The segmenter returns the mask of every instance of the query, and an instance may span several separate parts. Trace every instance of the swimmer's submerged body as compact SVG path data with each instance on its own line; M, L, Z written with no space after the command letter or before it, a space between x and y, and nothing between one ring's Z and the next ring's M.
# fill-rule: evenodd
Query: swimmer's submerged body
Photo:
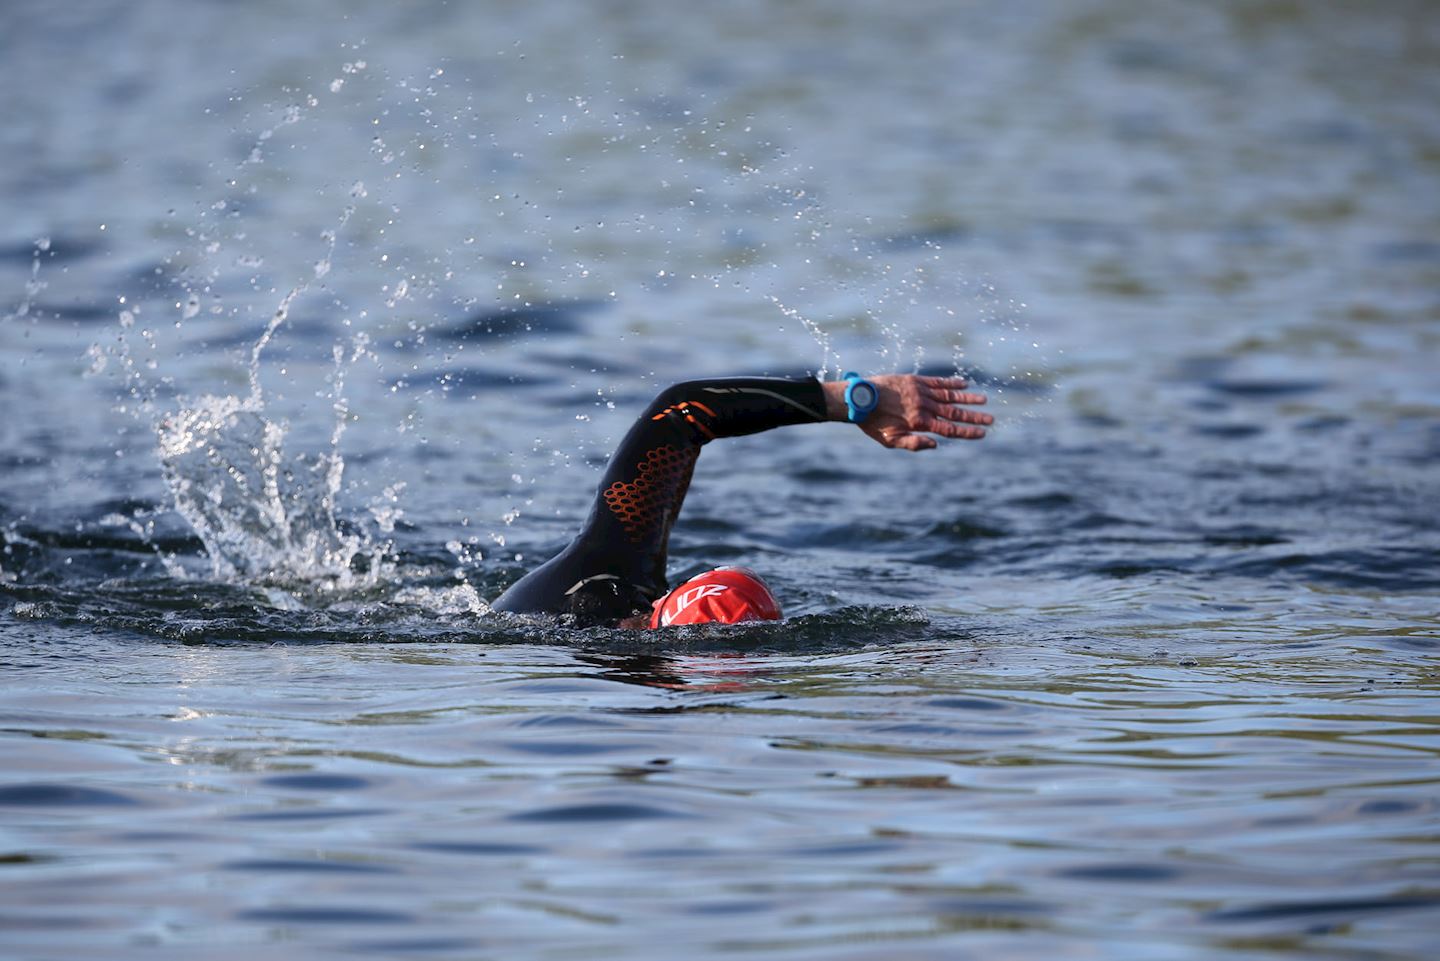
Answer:
M498 611L568 615L580 626L660 627L670 624L779 618L779 606L756 574L740 568L719 568L668 591L665 573L669 537L684 500L701 448L713 439L757 433L779 427L828 421L852 421L883 446L917 451L937 446L935 438L980 439L993 418L970 407L985 403L984 395L967 392L963 378L890 375L865 380L849 374L846 381L821 382L814 379L730 378L684 382L661 391L630 429L609 462L585 527L564 550L511 586L491 606Z

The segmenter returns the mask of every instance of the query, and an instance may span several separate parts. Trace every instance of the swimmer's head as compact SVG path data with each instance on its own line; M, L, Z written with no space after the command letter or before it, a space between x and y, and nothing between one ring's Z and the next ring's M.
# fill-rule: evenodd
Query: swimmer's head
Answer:
M720 567L694 577L678 586L655 604L649 623L650 628L703 623L732 623L761 620L779 620L782 616L779 604L763 580L750 569L736 567Z

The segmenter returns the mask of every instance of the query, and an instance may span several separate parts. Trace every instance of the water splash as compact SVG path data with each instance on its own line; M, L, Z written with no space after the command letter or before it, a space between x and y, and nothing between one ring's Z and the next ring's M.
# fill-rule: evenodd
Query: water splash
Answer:
M23 319L29 316L37 297L49 285L40 279L41 256L51 251L51 241L49 237L40 237L35 242L30 276L25 285L25 293L21 304L10 314L3 319L12 321Z
M834 353L830 333L797 309L786 305L777 296L771 295L767 297L785 317L798 321L817 343L822 352L820 365L814 374L822 381L827 379ZM839 375L840 369L837 363L835 370Z
M331 278L339 239L370 191L359 179L349 189L349 204L332 227L320 233L320 250L271 311L242 360L245 385L232 391L174 396L175 382L157 364L156 333L140 321L141 307L123 298L113 349L91 348L91 372L97 374L113 359L125 380L125 392L118 407L151 425L170 507L191 527L203 547L203 572L189 556L155 548L168 573L178 578L200 577L255 589L275 608L288 609L378 604L420 607L431 613L459 612L482 613L488 609L462 569L454 569L454 583L438 585L428 573L399 578L393 544L404 483L393 483L357 511L341 511L346 466L340 445L351 415L345 392L345 375L362 357L378 362L365 331L332 346L333 367L318 395L330 404L333 418L327 444L294 453L290 424L275 412L277 398L268 398L261 381L267 352L281 335L298 301L313 288L323 290ZM198 222L184 233L195 241L194 264L175 274L174 328L180 330L198 317L223 316L217 292L226 266L219 259L222 248L247 239L234 204L224 200L201 209ZM281 135L308 118L320 99L299 94L283 115L257 135L248 153L226 177L226 193L257 193L256 173ZM154 522L138 512L108 515L104 523L126 528L153 547ZM346 83L367 68L364 60L346 64L330 92L352 94ZM390 305L415 295L415 278L402 276L387 292ZM233 257L234 264L252 272L262 264L261 257L245 251Z
M267 414L260 374L264 351L287 319L294 301L309 289L311 279L298 283L283 297L251 349L248 367L248 395L206 396L182 401L182 406L160 418L157 427L159 457L175 510L190 524L204 545L215 577L289 589L306 595L364 591L393 573L389 542L358 524L342 522L336 512L345 467L340 445L349 413L343 390L346 368L367 351L367 339L357 336L349 352L339 343L333 348L334 370L329 380L334 422L326 451L288 456L283 447L288 427ZM386 489L388 504L374 512L376 531L389 534L399 516L397 487ZM324 232L327 252L319 264L330 264L338 235L355 210L347 207L336 230ZM316 268L316 280L328 271Z
M261 394L245 396L204 396L161 420L158 432L161 464L174 506L204 543L215 578L331 591L354 591L375 585L388 571L389 542L376 539L362 528L341 524L335 511L345 464L338 447L346 416L343 399L336 399L336 421L329 448L319 454L287 456L284 450L286 426L267 417Z

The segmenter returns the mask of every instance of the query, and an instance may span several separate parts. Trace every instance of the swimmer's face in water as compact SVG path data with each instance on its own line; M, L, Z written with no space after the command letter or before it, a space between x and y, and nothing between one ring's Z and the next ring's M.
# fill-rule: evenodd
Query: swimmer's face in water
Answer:
M621 621L619 626L627 628L655 628L706 623L734 623L780 619L782 615L780 605L762 578L752 570L738 567L720 567L701 574L679 585L655 603L649 615L636 615Z

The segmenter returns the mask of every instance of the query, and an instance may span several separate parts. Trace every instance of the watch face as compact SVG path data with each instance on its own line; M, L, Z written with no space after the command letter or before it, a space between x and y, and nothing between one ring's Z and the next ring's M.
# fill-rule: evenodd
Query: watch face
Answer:
M867 383L855 383L852 388L851 395L852 403L858 408L868 408L874 406L877 401L877 397L875 389Z

